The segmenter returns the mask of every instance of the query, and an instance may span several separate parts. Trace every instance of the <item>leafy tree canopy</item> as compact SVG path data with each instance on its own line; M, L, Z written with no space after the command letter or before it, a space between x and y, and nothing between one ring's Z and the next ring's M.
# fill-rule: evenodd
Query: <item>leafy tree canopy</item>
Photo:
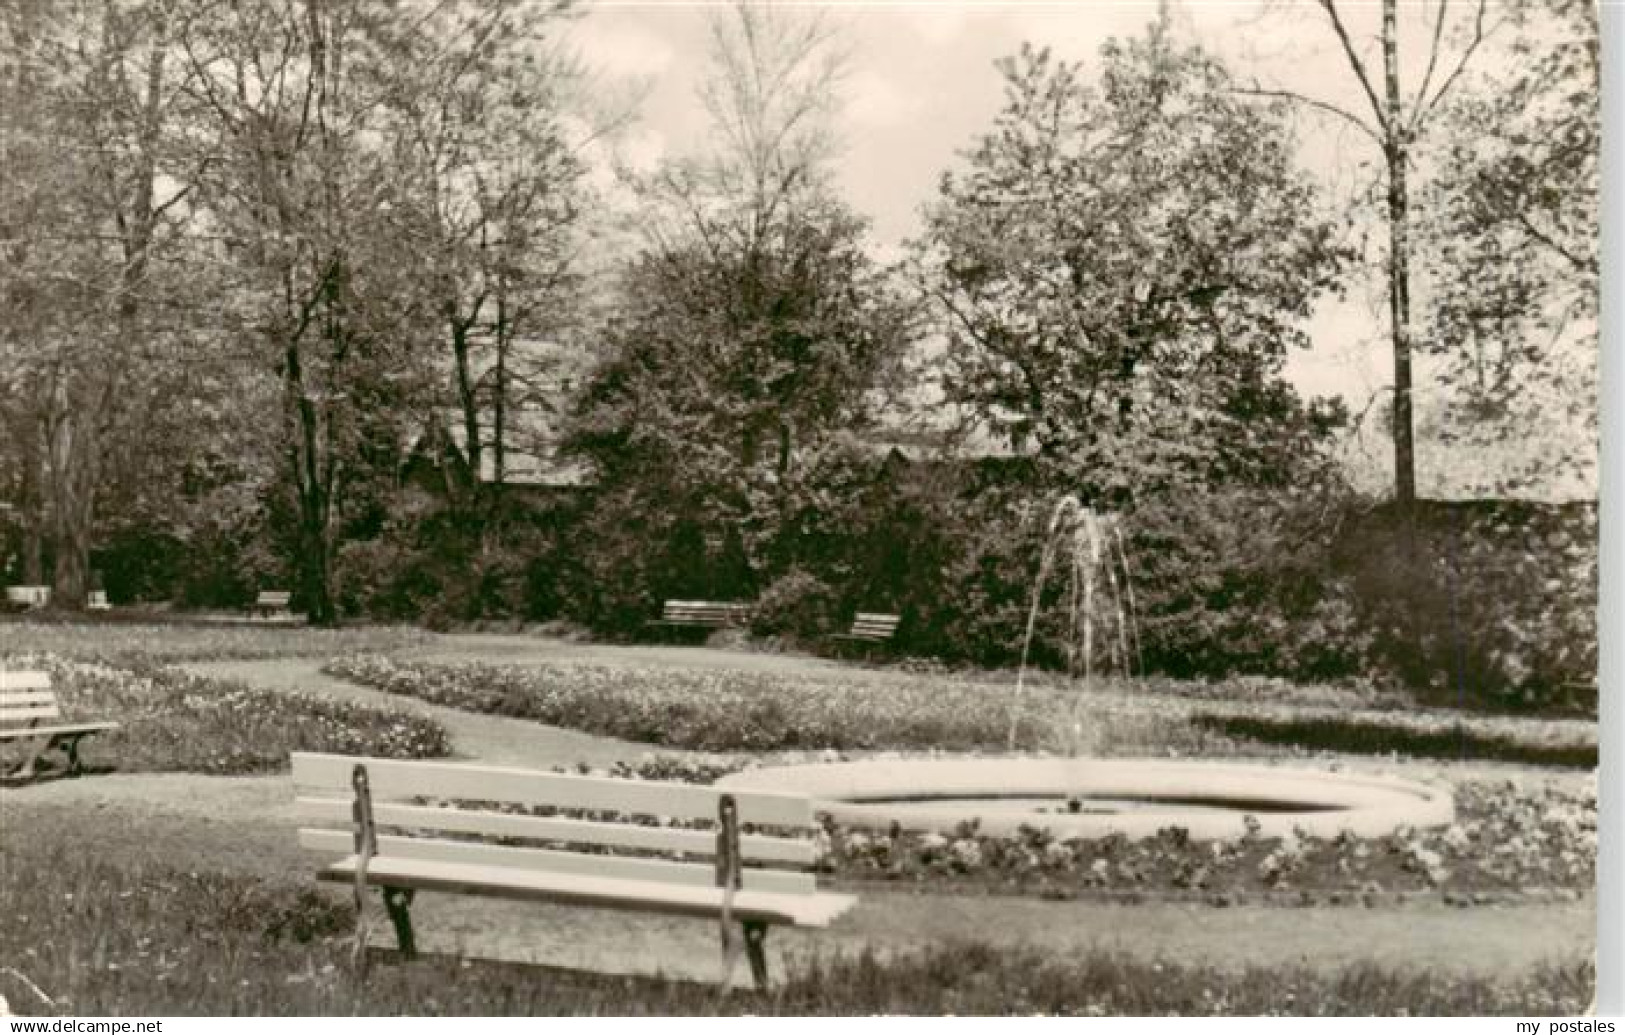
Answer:
M1308 345L1303 323L1317 297L1335 287L1342 257L1332 225L1317 212L1313 187L1292 165L1292 137L1280 108L1239 99L1224 68L1198 49L1181 47L1160 24L1143 39L1106 44L1097 82L1086 81L1082 67L1029 47L999 64L1006 81L1006 107L968 153L964 171L945 176L922 249L950 324L944 381L950 398L1037 459L1041 480L1115 500L1193 482L1278 480L1303 452L1301 438L1339 417L1324 406L1309 412L1278 376L1288 349Z

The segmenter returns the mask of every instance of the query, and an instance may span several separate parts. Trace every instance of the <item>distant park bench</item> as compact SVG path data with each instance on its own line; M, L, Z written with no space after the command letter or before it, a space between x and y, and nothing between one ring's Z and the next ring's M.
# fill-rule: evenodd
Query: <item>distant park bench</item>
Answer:
M89 592L87 600L87 609L92 610L110 610L111 606L109 602L105 591L99 590Z
M260 591L250 611L256 615L267 617L291 613L289 609L291 598L291 593L287 591Z
M750 605L738 602L667 600L663 606L661 620L649 624L655 627L680 631L697 629L704 631L742 624L749 617Z
M30 608L40 608L49 604L51 590L49 586L37 585L19 585L6 587L6 599L9 604Z
M71 776L79 773L78 743L83 737L118 728L115 722L62 722L60 707L48 673L37 671L0 672L0 742L38 740L28 758L7 776L19 779L31 778L46 754L54 749L61 749L67 757L67 771Z
M843 645L854 645L865 648L872 648L889 644L895 636L901 617L895 614L858 612L850 631L846 633L833 635L831 639Z
M816 860L812 803L805 796L757 792L728 792L707 786L582 776L504 768L294 752L291 763L300 816L312 825L299 830L300 846L330 857L318 879L379 887L403 957L417 954L409 910L417 891L445 892L689 916L720 922L726 961L737 959L736 923L758 988L768 983L765 938L771 924L824 928L857 901L851 896L819 891L812 873L775 867L810 867ZM648 824L650 818L714 824L710 830Z

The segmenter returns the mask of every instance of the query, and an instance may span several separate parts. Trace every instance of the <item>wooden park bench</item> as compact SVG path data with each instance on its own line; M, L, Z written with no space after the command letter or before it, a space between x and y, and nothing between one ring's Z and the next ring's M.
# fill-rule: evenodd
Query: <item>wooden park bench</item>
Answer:
M649 623L656 627L677 631L699 630L708 631L744 623L749 615L750 605L738 602L667 600L663 606L661 620Z
M51 592L50 586L36 585L18 585L6 587L6 600L8 604L32 609L44 607L49 604Z
M49 674L38 671L0 672L0 742L39 740L21 766L6 774L9 778L26 779L34 777L38 765L47 753L54 749L61 749L67 757L67 773L77 775L81 769L77 745L83 737L118 728L117 722L63 722L56 694L52 689Z
M289 609L291 598L291 593L287 591L260 591L251 609L252 613L259 616L268 617L290 613Z
M315 825L299 830L300 845L330 857L318 878L355 885L359 902L364 886L379 887L403 957L416 953L409 909L416 891L479 895L678 915L719 921L726 969L730 972L740 946L732 925L739 924L756 986L767 986L766 933L771 925L824 927L855 903L854 897L819 891L808 868L815 860L812 801L801 795L729 791L711 787L430 762L294 753L291 761L301 817ZM651 825L676 820L687 826Z
M105 591L101 590L90 591L87 600L87 610L110 610L111 606L109 602Z
M854 645L864 648L874 648L888 644L894 637L900 622L900 616L895 614L858 612L850 631L844 634L836 634L830 638L843 645Z

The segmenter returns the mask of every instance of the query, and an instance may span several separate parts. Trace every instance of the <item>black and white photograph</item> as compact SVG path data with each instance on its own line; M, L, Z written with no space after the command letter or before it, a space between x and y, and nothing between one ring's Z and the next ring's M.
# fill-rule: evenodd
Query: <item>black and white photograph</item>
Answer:
M681 1017L1498 1018L1601 1032L1620 1008L1618 739L1620 662L1598 613L1618 619L1619 535L1602 344L1619 318L1616 226L1612 0L0 0L0 1015L21 1032L30 1018Z

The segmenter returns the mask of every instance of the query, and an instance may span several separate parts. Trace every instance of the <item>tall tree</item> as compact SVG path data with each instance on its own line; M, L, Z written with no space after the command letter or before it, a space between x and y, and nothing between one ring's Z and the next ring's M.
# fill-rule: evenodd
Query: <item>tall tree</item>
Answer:
M1506 7L1512 30L1504 70L1461 91L1440 122L1440 167L1424 197L1426 212L1419 243L1431 287L1425 349L1443 358L1453 403L1447 428L1485 449L1507 449L1510 438L1545 446L1497 476L1514 480L1497 488L1518 489L1526 478L1552 483L1560 474L1594 485L1596 460L1599 261L1600 54L1597 8L1584 0L1522 0Z
M391 107L401 104L403 52L400 35L412 25L410 6L346 0L257 0L210 7L187 25L181 41L194 79L193 96L212 113L220 164L208 184L211 209L231 244L230 258L244 273L240 296L259 361L281 381L281 449L291 498L299 594L313 624L335 621L334 562L351 506L398 442L403 399L420 380L431 320L414 286L423 280L419 251L385 215L400 189L393 160Z
M576 272L585 165L565 123L574 112L584 74L553 45L554 29L568 12L566 3L523 5L485 0L436 4L406 41L414 85L404 98L401 164L410 169L411 211L397 214L420 222L422 243L430 252L427 289L438 301L449 357L449 375L461 422L461 454L475 496L486 466L498 486L505 480L510 414L528 370L516 369L515 342L557 333L569 313Z
M1288 349L1308 344L1302 325L1318 295L1333 286L1340 256L1311 184L1292 166L1292 138L1279 108L1254 106L1233 96L1226 70L1203 52L1174 43L1164 19L1141 40L1109 42L1101 51L1098 85L1087 82L1080 67L1029 47L999 64L1006 81L1006 107L968 153L965 170L944 176L940 199L929 213L926 258L932 287L949 319L945 382L950 397L1034 459L1038 481L1120 505L1144 493L1218 479L1269 481L1294 468L1280 429L1301 422L1301 405L1278 376Z
M628 496L670 511L679 498L690 522L716 541L742 539L747 566L769 566L791 497L810 490L806 478L837 432L862 426L873 418L873 389L894 369L908 340L910 313L883 271L864 253L864 226L830 189L829 163L834 147L828 120L842 68L837 38L823 18L743 3L713 21L712 74L702 93L715 125L714 148L665 168L649 189L648 238L625 276L623 309L610 332L611 356L592 385L577 442L595 456L610 483L627 487Z
M1402 82L1401 10L1398 0L1380 0L1380 23L1374 36L1380 51L1380 72L1374 65L1367 42L1347 16L1356 5L1338 0L1315 0L1362 97L1366 113L1362 115L1328 99L1288 90L1254 88L1251 92L1276 98L1289 97L1356 127L1379 148L1384 172L1383 211L1389 241L1384 261L1393 370L1391 421L1395 471L1394 498L1404 508L1417 498L1413 403L1413 265L1415 249L1411 176L1426 134L1460 85L1475 55L1506 20L1500 6L1483 0L1453 7L1451 0L1430 0L1406 9L1407 22L1420 27L1427 41L1420 60L1409 62L1422 71L1413 91Z
M181 397L164 382L179 366L174 305L186 291L171 264L193 225L193 190L212 157L189 137L182 93L188 74L173 48L176 23L187 8L177 0L125 0L97 3L56 0L50 3L9 3L1 7L6 58L5 209L7 256L3 287L15 318L0 333L1 407L16 437L25 522L29 529L28 576L39 577L40 539L48 539L53 557L53 599L59 606L82 607L91 586L90 557L100 504L110 480L141 457L130 450L157 411Z

